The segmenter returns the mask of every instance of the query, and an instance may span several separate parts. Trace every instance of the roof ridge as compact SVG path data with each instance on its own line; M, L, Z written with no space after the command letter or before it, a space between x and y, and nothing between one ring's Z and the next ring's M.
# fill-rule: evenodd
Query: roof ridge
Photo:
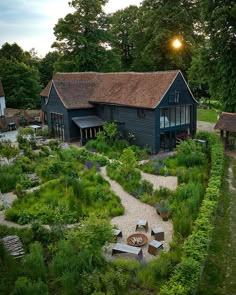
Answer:
M180 72L179 68L178 70L174 70L158 71L140 72L131 71L127 72L92 72L94 71L88 72L58 72L53 76L60 75L78 75L88 74L105 75L122 74L152 74L165 73L169 73Z

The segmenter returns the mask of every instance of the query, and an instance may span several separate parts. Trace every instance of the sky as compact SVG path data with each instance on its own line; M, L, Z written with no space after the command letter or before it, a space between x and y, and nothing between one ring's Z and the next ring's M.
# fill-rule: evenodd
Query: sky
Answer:
M68 6L68 0L0 0L0 47L7 42L11 44L15 42L25 50L28 51L34 47L40 57L42 57L51 50L52 52L51 46L55 39L53 32L53 29L59 18L63 18L69 13L74 11ZM104 9L106 13L114 12L130 5L139 5L142 0L109 0Z

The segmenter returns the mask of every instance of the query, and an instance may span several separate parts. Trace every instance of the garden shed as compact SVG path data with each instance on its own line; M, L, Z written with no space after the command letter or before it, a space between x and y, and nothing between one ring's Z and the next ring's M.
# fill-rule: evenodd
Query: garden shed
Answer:
M234 138L230 136L232 133L236 133L236 113L222 112L214 128L215 129L220 131L221 138L225 145L225 148L233 149L235 146L235 142Z

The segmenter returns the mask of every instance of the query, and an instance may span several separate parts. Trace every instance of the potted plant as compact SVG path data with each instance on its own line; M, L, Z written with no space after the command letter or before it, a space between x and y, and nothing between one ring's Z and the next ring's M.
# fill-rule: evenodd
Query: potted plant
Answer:
M169 218L171 214L171 210L166 200L163 200L161 201L155 205L155 207L157 211L158 214L162 217L163 221L167 221Z

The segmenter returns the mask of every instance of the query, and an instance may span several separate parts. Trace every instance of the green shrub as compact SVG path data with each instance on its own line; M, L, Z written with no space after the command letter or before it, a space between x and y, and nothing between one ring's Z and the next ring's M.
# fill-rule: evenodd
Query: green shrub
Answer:
M194 141L189 139L190 140L184 141L182 141L181 144L178 145L177 150L177 157L179 165L189 167L196 165L202 165L206 161L206 157L202 147Z
M47 285L40 280L36 281L32 281L26 277L19 277L16 282L15 285L15 287L12 293L12 295L33 295L31 294L38 295L46 295L48 294L48 290Z

